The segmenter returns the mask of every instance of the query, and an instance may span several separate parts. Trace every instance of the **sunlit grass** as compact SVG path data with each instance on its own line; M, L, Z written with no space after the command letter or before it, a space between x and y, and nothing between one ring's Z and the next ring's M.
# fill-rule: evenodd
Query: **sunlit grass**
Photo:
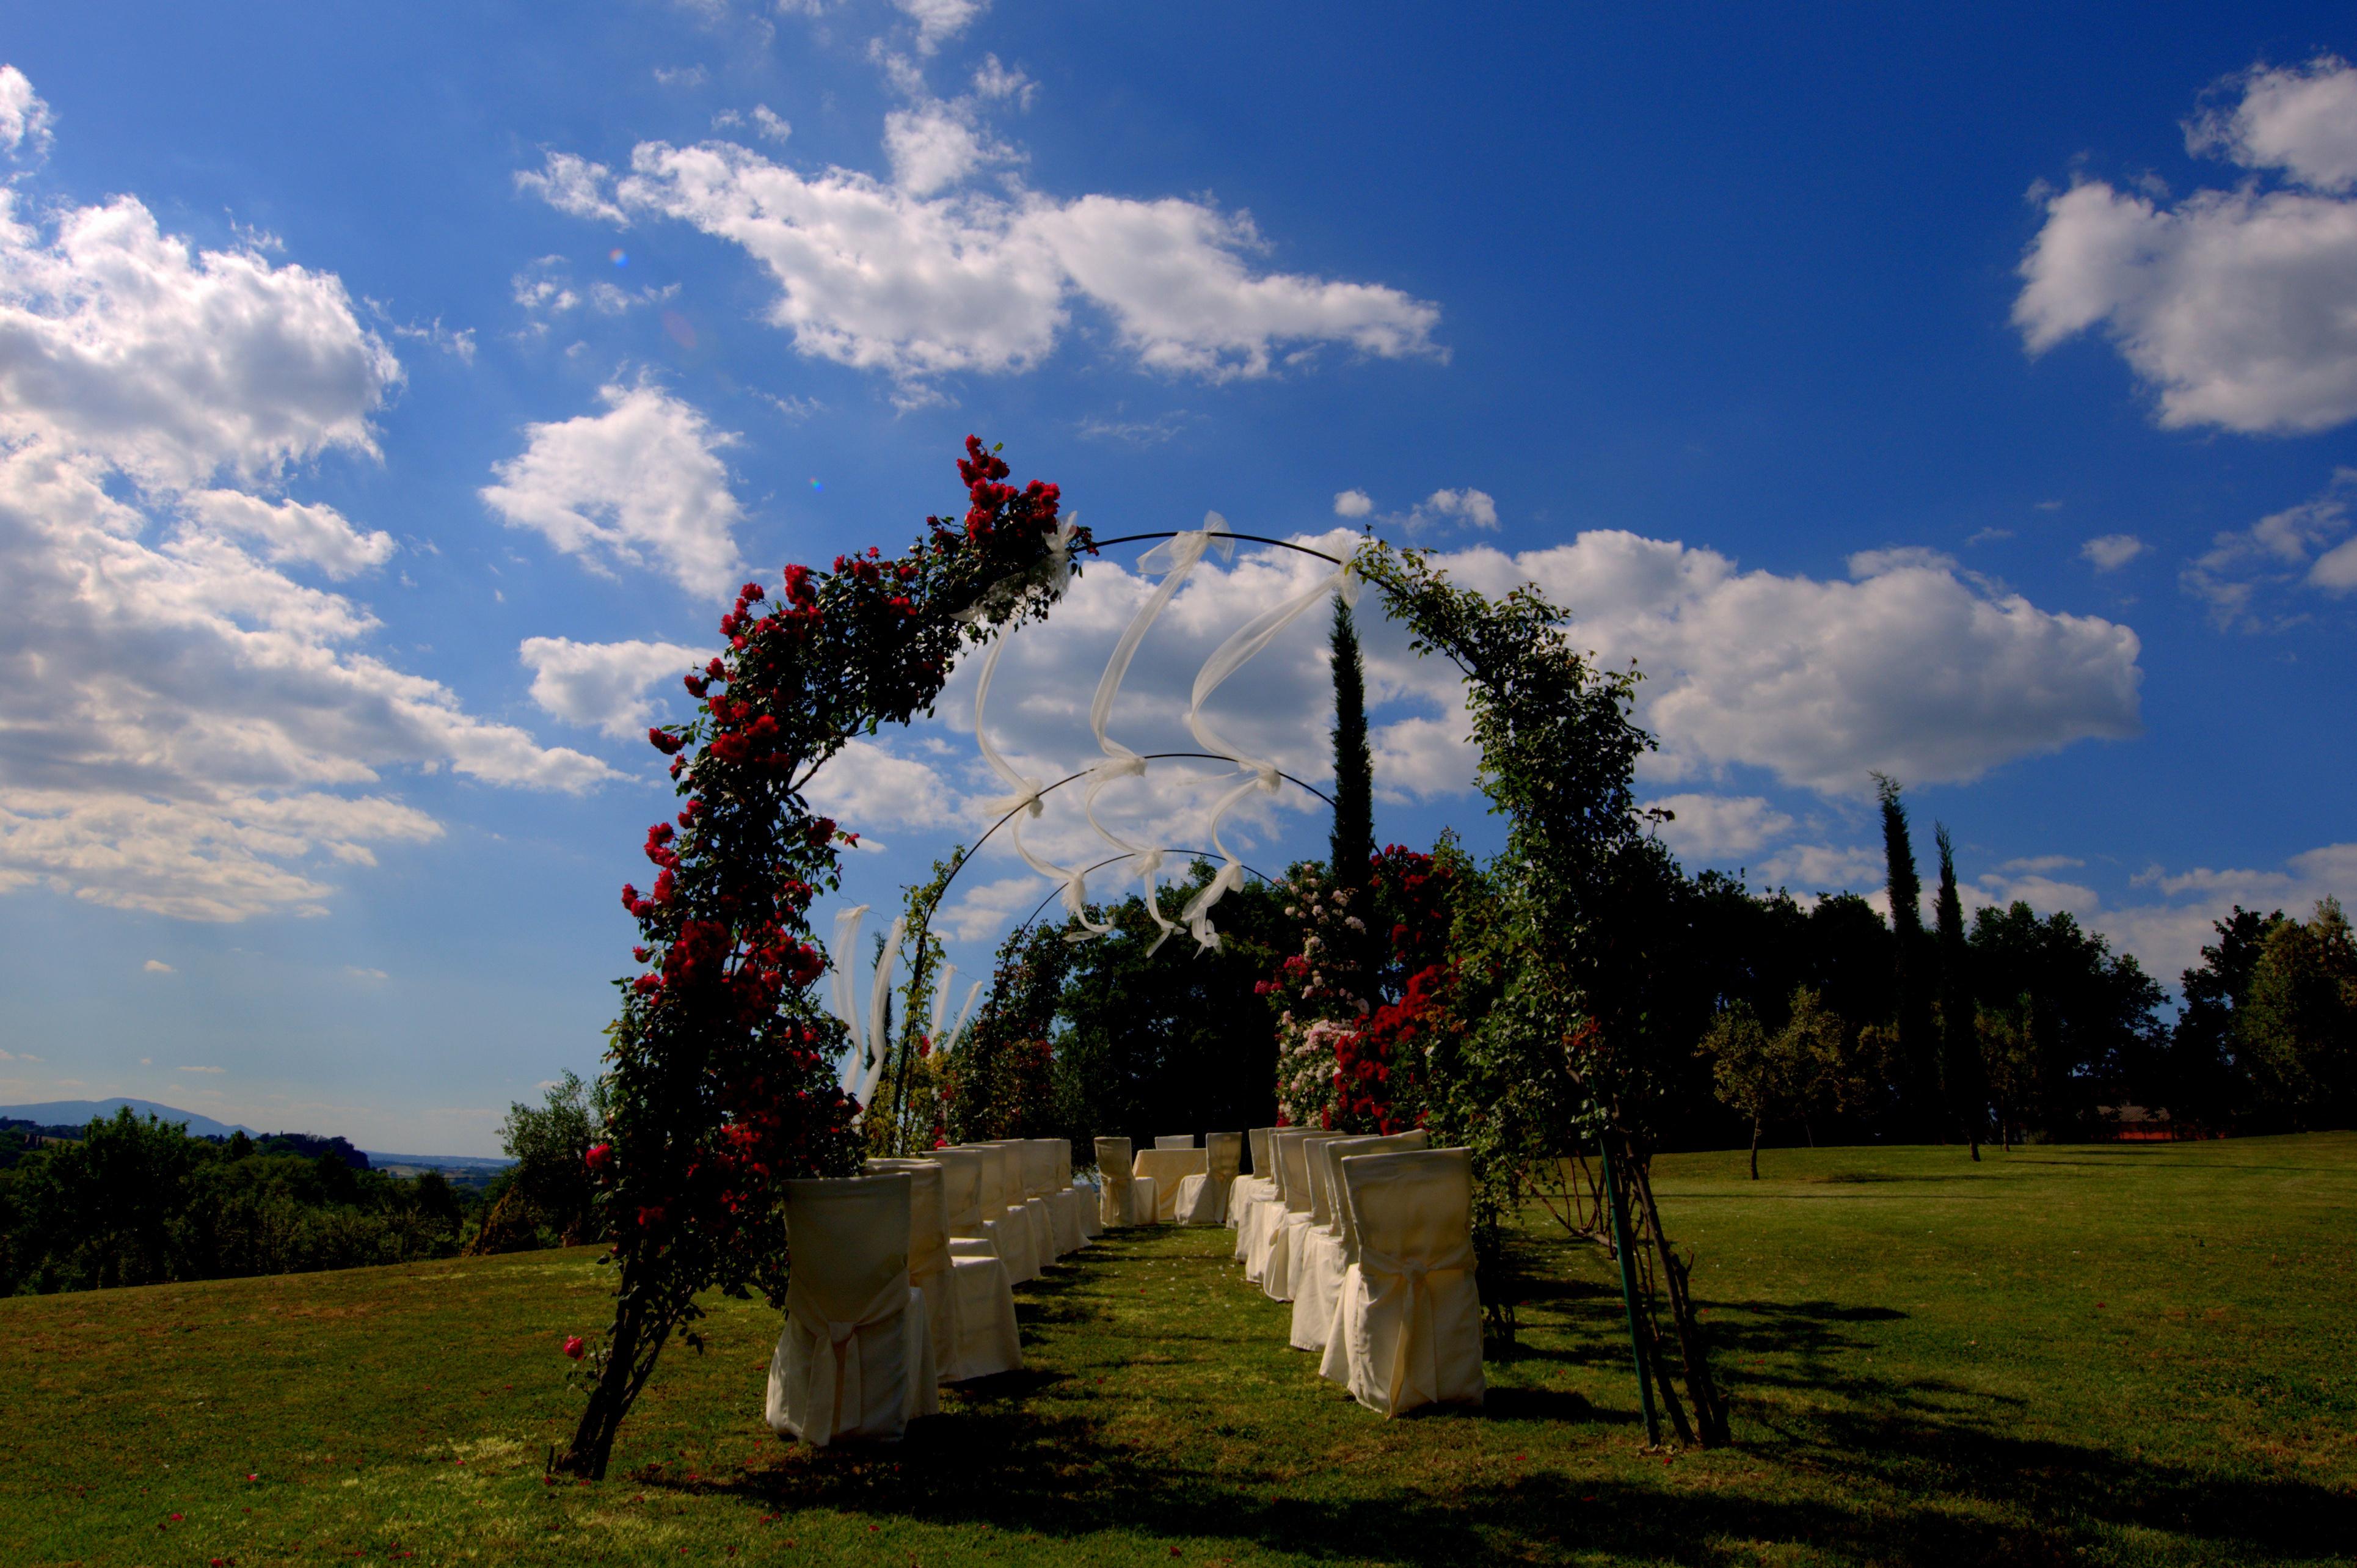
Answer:
M605 1279L587 1251L0 1302L0 1559L11 1563L2158 1563L2343 1561L2357 1545L2356 1136L2160 1147L2030 1149L1970 1165L1960 1149L1771 1151L1755 1185L1737 1155L1665 1158L1656 1184L1678 1238L1697 1249L1696 1282L1737 1406L1735 1447L1669 1459L1645 1454L1611 1277L1598 1256L1530 1231L1545 1269L1527 1288L1519 1351L1493 1364L1486 1412L1383 1423L1334 1396L1285 1343L1286 1311L1243 1285L1222 1231L1129 1232L1019 1292L1029 1370L945 1399L898 1447L813 1453L769 1435L758 1410L776 1316L759 1305L716 1300L704 1357L674 1350L626 1430L612 1477L597 1487L544 1485L542 1464L576 1410L558 1343L602 1319Z

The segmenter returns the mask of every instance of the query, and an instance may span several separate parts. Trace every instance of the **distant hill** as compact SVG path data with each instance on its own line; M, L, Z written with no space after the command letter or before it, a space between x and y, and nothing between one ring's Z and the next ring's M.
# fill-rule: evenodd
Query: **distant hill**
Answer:
M113 1100L57 1101L0 1107L0 1118L16 1119L47 1127L81 1127L94 1118L109 1118L125 1105L137 1116L155 1115L160 1122L183 1123L190 1136L225 1139L240 1130L259 1140L266 1135L251 1127L225 1122L197 1113L143 1100L122 1098ZM450 1174L492 1175L514 1163L508 1158L352 1151L365 1155L360 1168L400 1165L418 1170L438 1169ZM300 1152L310 1154L324 1152L324 1144L340 1140L315 1139L323 1148L304 1147Z
M0 1107L0 1115L46 1125L82 1126L94 1118L112 1118L121 1107L128 1106L138 1116L155 1115L160 1122L183 1123L191 1136L226 1138L242 1130L251 1136L261 1136L256 1129L221 1122L203 1115L142 1100L118 1099L101 1101L69 1101Z

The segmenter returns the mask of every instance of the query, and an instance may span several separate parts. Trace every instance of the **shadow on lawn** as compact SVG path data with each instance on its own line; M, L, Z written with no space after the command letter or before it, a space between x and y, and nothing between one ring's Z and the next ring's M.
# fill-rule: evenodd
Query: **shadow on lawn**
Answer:
M1289 1497L1282 1474L1207 1463L1218 1442L1257 1439L1255 1427L1204 1431L1202 1444L1173 1453L1115 1442L1089 1416L1059 1412L1037 1397L1067 1383L1063 1375L1032 1370L971 1385L955 1418L919 1423L895 1449L788 1449L778 1463L718 1487L765 1511L823 1508L960 1529L984 1524L1018 1542L1072 1541L1112 1530L1170 1541L1228 1541L1324 1560L1454 1564L1499 1557L1552 1560L1595 1553L1695 1563L1756 1563L1765 1543L1804 1545L1835 1562L1946 1565L2072 1563L2123 1527L2171 1537L2155 1555L2190 1562L2275 1562L2337 1556L2357 1537L2357 1497L2290 1478L2233 1478L2082 1445L2008 1435L2018 1404L1948 1382L1858 1376L1846 1353L1873 1348L1862 1328L1907 1315L1819 1301L1716 1303L1710 1330L1744 1425L1758 1435L1730 1455L1771 1468L1752 1488L1721 1460L1677 1461L1716 1466L1719 1484L1669 1491L1616 1476L1586 1481L1547 1470L1447 1493L1408 1487L1341 1498ZM1522 1349L1515 1359L1617 1362L1626 1348L1604 1326L1620 1310L1617 1292L1559 1278L1534 1287L1528 1305L1570 1327L1566 1348ZM1625 1424L1634 1413L1601 1411L1571 1391L1501 1383L1481 1415L1431 1418ZM1026 1327L1108 1316L1076 1292L1091 1271L1058 1268L1025 1293ZM1770 1354L1815 1363L1773 1380L1808 1390L1823 1405L1781 1423L1744 1390L1764 1384L1744 1363Z

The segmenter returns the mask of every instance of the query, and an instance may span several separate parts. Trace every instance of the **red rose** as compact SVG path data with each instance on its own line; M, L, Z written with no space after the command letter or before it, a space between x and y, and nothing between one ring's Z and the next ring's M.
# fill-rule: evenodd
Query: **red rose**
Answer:
M562 1347L563 1352L567 1358L576 1360L582 1359L586 1349L586 1343L582 1336L575 1335L567 1337Z
M659 751L667 756L674 754L681 750L686 743L684 738L672 734L659 727L650 727L647 733L650 744Z
M593 1176L602 1175L610 1163L613 1152L610 1144L601 1142L586 1151L584 1157L586 1166Z

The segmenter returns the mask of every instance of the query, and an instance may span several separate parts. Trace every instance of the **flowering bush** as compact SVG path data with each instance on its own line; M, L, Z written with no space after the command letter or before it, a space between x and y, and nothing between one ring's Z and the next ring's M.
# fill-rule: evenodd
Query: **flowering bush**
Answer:
M1279 1124L1336 1126L1336 1046L1370 1011L1357 955L1365 949L1366 918L1358 910L1368 906L1363 890L1337 884L1321 865L1305 862L1292 868L1285 884L1286 915L1299 932L1299 950L1286 957L1274 975L1257 987L1277 1011L1277 1094Z
M969 501L962 520L935 517L906 553L837 556L829 571L788 564L779 596L748 582L718 625L727 650L683 678L698 716L647 732L684 801L675 817L649 828L642 850L655 870L651 888L624 886L620 901L640 925L639 972L619 981L620 1015L609 1028L608 1139L590 1165L618 1268L615 1322L586 1360L589 1399L563 1468L602 1476L614 1434L671 1334L695 1321L697 1294L713 1287L782 1303L788 1271L778 1184L792 1176L851 1175L859 1167L858 1106L836 1086L847 1031L809 993L828 962L806 919L813 897L838 886L837 850L856 837L808 810L801 789L848 737L930 710L962 645L985 639L995 626L1045 613L1090 543L1086 532L1060 521L1058 487L1036 481L1017 489L1003 459L971 435L957 467Z

